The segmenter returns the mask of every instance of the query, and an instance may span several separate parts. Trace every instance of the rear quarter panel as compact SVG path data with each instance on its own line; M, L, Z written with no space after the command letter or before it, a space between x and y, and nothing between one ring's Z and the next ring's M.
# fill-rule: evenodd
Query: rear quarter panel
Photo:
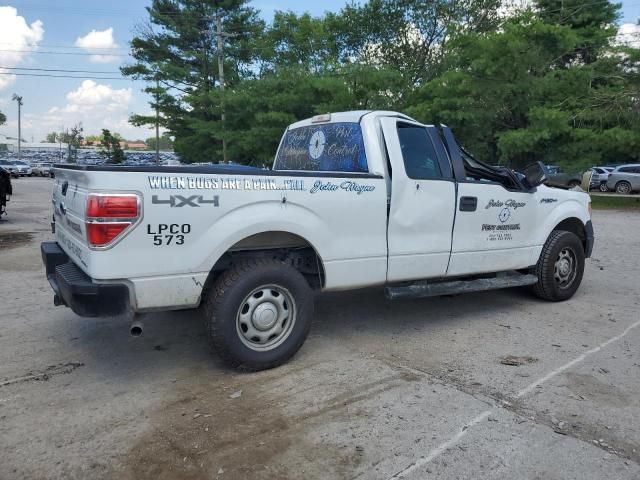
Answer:
M174 173L92 171L88 172L57 169L56 189L67 180L74 210L81 213L87 191L118 191L141 192L143 217L137 227L111 248L102 251L90 250L83 240L84 230L74 233L64 226L58 236L64 248L91 277L100 280L131 279L193 275L194 282L206 276L218 259L235 243L253 234L270 231L283 231L293 233L307 240L314 248L324 263L327 289L350 288L384 282L386 274L386 187L383 179L369 176L354 178L300 177L294 175L218 175ZM180 241L166 237L172 228L185 237ZM158 246L157 234L163 236Z

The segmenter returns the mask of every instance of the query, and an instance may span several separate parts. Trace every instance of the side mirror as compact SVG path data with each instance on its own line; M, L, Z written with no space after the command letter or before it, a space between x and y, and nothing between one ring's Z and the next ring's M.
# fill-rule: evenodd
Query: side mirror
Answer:
M529 189L532 189L544 183L547 179L543 163L539 161L529 165L523 170L524 177L524 182Z

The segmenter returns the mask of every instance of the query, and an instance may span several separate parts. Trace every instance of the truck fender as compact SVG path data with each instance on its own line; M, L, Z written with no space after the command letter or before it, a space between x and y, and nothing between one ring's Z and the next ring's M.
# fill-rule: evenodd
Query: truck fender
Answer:
M535 244L541 248L544 244L552 231L556 230L560 226L562 230L566 230L574 232L584 243L586 240L586 225L591 220L584 207L581 203L576 200L570 199L560 204L549 213L544 220L544 222L539 230L539 235L536 239Z
M202 243L197 247L205 249L215 246L200 266L199 270L210 272L225 253L240 242L252 236L267 232L282 232L291 234L301 238L315 251L323 265L327 257L327 252L317 247L320 245L327 246L331 244L330 229L327 223L314 212L306 207L298 204L288 203L284 206L280 201L263 201L245 204L227 212L213 223L201 237Z

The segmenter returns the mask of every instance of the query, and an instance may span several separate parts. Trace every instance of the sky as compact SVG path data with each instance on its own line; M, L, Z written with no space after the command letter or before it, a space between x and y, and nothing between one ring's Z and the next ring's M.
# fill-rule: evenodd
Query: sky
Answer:
M108 2L91 0L17 0L8 2L0 0L0 109L7 117L7 123L0 127L0 135L17 137L17 103L11 100L14 93L22 96L22 138L28 141L42 141L48 132L56 131L82 121L86 135L99 134L103 127L120 133L128 140L145 139L155 134L151 129L135 127L128 124L128 116L133 113L144 114L150 112L142 82L119 78L119 67L132 61L127 55L127 46L136 26L146 19L145 7L150 0L112 0ZM336 11L346 4L346 0L324 0L320 2L303 2L299 0L254 0L250 4L258 10L266 21L270 21L277 10L290 10L300 13L305 11L318 16L325 11ZM627 34L626 41L640 42L640 27L635 25L640 17L640 0L623 0L621 32ZM26 69L55 69L105 72L98 75L111 79L91 80L84 72L70 73ZM60 78L21 76L14 73L27 73L45 75L70 75L79 78Z

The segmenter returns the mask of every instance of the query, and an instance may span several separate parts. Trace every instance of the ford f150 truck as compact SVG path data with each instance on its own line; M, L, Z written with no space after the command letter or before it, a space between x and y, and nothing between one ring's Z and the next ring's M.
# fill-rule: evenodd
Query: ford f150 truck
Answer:
M571 297L581 283L585 259L592 251L594 239L588 194L545 187L541 163L532 165L523 174L482 164L463 151L448 128L425 125L396 112L358 111L322 115L290 125L281 139L272 170L227 166L162 167L56 166L53 199L55 241L42 243L41 251L56 305L66 305L80 316L104 316L201 307L211 345L225 361L244 370L258 370L278 366L296 353L308 335L314 306L314 292L384 286L388 298L419 297L529 285L540 298L557 302Z

